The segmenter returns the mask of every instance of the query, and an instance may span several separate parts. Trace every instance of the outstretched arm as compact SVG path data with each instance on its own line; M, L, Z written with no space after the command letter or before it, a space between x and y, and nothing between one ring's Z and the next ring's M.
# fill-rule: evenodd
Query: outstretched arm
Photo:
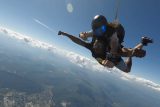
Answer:
M58 35L62 35L66 36L70 39L75 43L84 47L89 48L88 45L89 44L76 37L67 33L60 31L59 30Z

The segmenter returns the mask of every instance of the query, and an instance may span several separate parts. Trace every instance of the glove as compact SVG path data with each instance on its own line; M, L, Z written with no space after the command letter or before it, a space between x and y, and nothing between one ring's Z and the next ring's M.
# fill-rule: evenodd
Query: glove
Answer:
M85 32L81 32L79 35L80 38L84 40L87 40L87 34L89 33Z

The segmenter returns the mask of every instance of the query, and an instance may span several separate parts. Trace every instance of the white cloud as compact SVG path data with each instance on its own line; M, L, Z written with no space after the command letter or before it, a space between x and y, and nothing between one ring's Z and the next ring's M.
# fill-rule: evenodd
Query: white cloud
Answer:
M75 53L66 51L67 50L60 49L55 46L52 45L44 42L42 42L38 40L32 39L31 37L27 36L24 35L8 29L1 27L0 28L0 33L3 33L9 36L18 40L22 40L27 43L34 47L41 48L47 50L56 54L64 56L70 61L78 66L88 69L92 69L92 71L107 72L109 73L110 72L115 74L116 75L120 76L122 80L129 81L134 81L142 84L158 91L160 91L160 85L153 82L149 80L144 79L136 76L124 73L115 68L110 69L102 66L95 61Z
M0 33L3 33L9 36L10 37L14 38L18 40L22 40L27 43L34 47L42 48L45 49L50 50L51 48L52 51L56 49L55 48L53 45L48 44L44 42L42 42L38 40L36 40L28 36L18 33L14 31L10 30L9 29L0 27Z
M121 78L124 80L135 81L140 83L144 85L152 88L156 90L160 91L160 85L153 82L149 80L147 80L143 78L138 77L133 75L130 75L125 73L121 75Z

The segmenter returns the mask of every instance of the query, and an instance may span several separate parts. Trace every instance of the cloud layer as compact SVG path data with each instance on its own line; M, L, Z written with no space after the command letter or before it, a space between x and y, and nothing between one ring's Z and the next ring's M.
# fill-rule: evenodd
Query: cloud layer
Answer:
M8 29L6 28L0 27L0 33L2 33L12 38L23 41L28 44L32 46L33 47L41 48L49 51L55 54L61 55L64 56L70 61L78 66L88 69L92 69L92 71L106 72L108 73L110 72L116 74L121 77L121 79L128 81L134 81L142 84L158 91L160 91L160 85L153 82L149 80L144 79L136 76L124 73L119 70L115 68L110 69L102 66L95 61L80 55L73 52L69 52L65 50L57 48L56 46L50 44L37 40L34 39L30 37L16 32Z

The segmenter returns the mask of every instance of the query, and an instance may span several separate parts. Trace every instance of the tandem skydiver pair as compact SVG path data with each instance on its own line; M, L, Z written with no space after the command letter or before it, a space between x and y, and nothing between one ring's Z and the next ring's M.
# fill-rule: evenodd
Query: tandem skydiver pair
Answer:
M142 49L143 47L148 45L148 43L153 43L153 40L147 37L143 37L141 38L141 42L133 48L125 48L122 44L124 39L125 33L124 27L119 23L115 21L116 22L113 22L109 23L105 17L106 16L100 15L96 15L93 19L91 24L92 30L88 32L81 32L79 36L80 38L77 37L61 31L58 32L58 35L62 35L66 36L70 39L75 43L84 47L90 50L92 54L93 57L102 65L109 68L113 68L114 66L123 71L127 73L131 71L132 63L132 57L137 57L141 58L145 56L146 55L146 51ZM89 37L93 38L91 39L93 40L89 43L85 41ZM128 57L125 62L122 58L123 57Z

